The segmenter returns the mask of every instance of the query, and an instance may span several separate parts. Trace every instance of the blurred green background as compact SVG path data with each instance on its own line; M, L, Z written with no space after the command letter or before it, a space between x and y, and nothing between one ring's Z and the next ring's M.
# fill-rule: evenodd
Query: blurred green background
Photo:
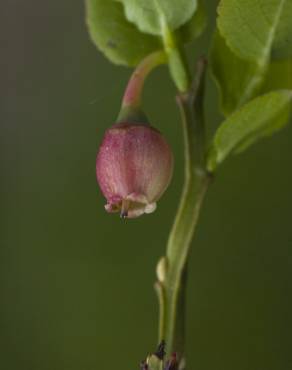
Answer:
M165 244L178 202L183 175L182 142L179 117L174 100L175 91L165 69L157 70L146 85L145 107L154 125L164 132L175 152L175 174L172 184L153 215L126 222L103 211L104 200L97 187L95 177L95 162L96 152L104 131L116 118L121 98L130 70L110 64L90 43L84 21L83 1L64 1L11 0L0 4L1 23L1 146L0 321L0 370L50 370L139 369L139 363L156 345L157 303L153 288L155 263L164 252ZM292 368L291 338L292 282L292 174L291 169L292 147L292 126L272 138L264 140L241 156L230 158L220 170L208 194L191 254L188 294L188 368L202 370L287 370ZM210 133L221 120L217 110L217 93L213 83L209 81L206 108ZM214 24L216 1L209 1L209 23L206 35L188 49L192 58L206 50Z

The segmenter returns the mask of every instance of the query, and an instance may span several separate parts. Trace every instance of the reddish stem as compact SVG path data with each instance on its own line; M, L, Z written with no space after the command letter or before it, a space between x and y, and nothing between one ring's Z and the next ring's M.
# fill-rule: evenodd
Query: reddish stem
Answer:
M167 62L166 54L162 51L158 51L153 53L149 55L144 59L142 61L136 68L133 73L129 81L124 94L122 102L122 108L131 106L132 107L139 107L141 104L141 98L145 80L149 73L156 67Z

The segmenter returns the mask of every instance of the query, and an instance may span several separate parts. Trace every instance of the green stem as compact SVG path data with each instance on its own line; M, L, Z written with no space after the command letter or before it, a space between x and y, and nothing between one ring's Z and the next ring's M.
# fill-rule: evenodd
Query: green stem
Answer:
M177 43L176 37L175 33L170 30L166 22L163 17L162 20L161 26L162 32L162 38L164 46L164 49L168 57L168 63L171 76L179 92L184 92L188 91L191 85L191 77L186 57L182 46Z
M166 341L167 349L168 354L172 352L177 352L182 360L185 350L185 296L187 271L186 267L189 250L199 216L203 200L210 181L210 176L206 170L205 159L206 150L205 147L205 135L203 110L204 88L204 80L206 63L204 59L199 59L196 78L192 87L188 92L178 94L177 100L180 110L182 118L184 139L185 155L185 180L179 208L168 241L166 257L167 265L164 279L161 283L164 292L163 313L162 317L164 321L163 330L160 334Z

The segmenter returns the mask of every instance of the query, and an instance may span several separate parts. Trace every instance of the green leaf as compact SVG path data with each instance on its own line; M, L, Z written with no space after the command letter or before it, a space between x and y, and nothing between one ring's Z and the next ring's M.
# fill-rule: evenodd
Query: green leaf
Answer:
M254 62L260 65L265 65L269 59L271 55L275 58L288 58L292 56L292 0L287 0L221 0L218 10L219 14L218 22L218 26L229 47L240 57Z
M208 156L208 169L212 171L231 153L241 151L245 149L256 141L264 136L270 135L284 126L288 120L288 116L292 98L292 90L279 90L261 96L254 99L242 107L225 120L220 126L215 134L212 146Z
M219 32L215 31L210 54L210 63L212 75L219 89L221 109L225 116L229 115L239 107L255 96L263 80L266 68L258 65L256 63L247 61L240 58L232 52Z
M164 25L166 24L168 28L172 31L183 25L191 19L197 7L197 0L116 0L123 3L127 19L134 24L143 32L155 35L162 35Z
M176 32L177 35L180 39L182 43L187 43L192 41L198 37L202 34L207 24L207 16L205 7L202 0L198 0L197 8L191 19L186 23L179 28Z
M288 59L290 60L272 61L270 64L262 87L261 88L261 93L265 93L273 90L282 89L292 89L292 59Z
M114 0L86 0L86 18L89 31L91 37L96 46L105 54L108 59L114 63L132 66L136 65L146 56L150 53L156 50L162 49L162 45L159 38L141 33L136 26L130 23L125 17L122 5Z
M255 96L261 94L271 91L281 89L292 89L292 60L275 60L266 66L260 66L253 62L241 59L234 53L230 49L227 45L224 39L217 30L214 35L210 55L210 63L212 75L219 89L221 109L225 116L229 115L238 108Z

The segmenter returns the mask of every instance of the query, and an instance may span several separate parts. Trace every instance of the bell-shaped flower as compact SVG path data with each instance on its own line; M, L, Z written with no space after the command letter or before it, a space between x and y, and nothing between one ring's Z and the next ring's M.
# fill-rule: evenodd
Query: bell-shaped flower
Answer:
M146 213L152 213L156 208L156 203L168 186L172 176L173 168L173 157L171 149L165 139L159 131L149 125L133 123L119 123L107 130L99 150L96 163L96 173L98 182L102 192L107 201L105 208L108 212L119 212L122 217L134 218Z

